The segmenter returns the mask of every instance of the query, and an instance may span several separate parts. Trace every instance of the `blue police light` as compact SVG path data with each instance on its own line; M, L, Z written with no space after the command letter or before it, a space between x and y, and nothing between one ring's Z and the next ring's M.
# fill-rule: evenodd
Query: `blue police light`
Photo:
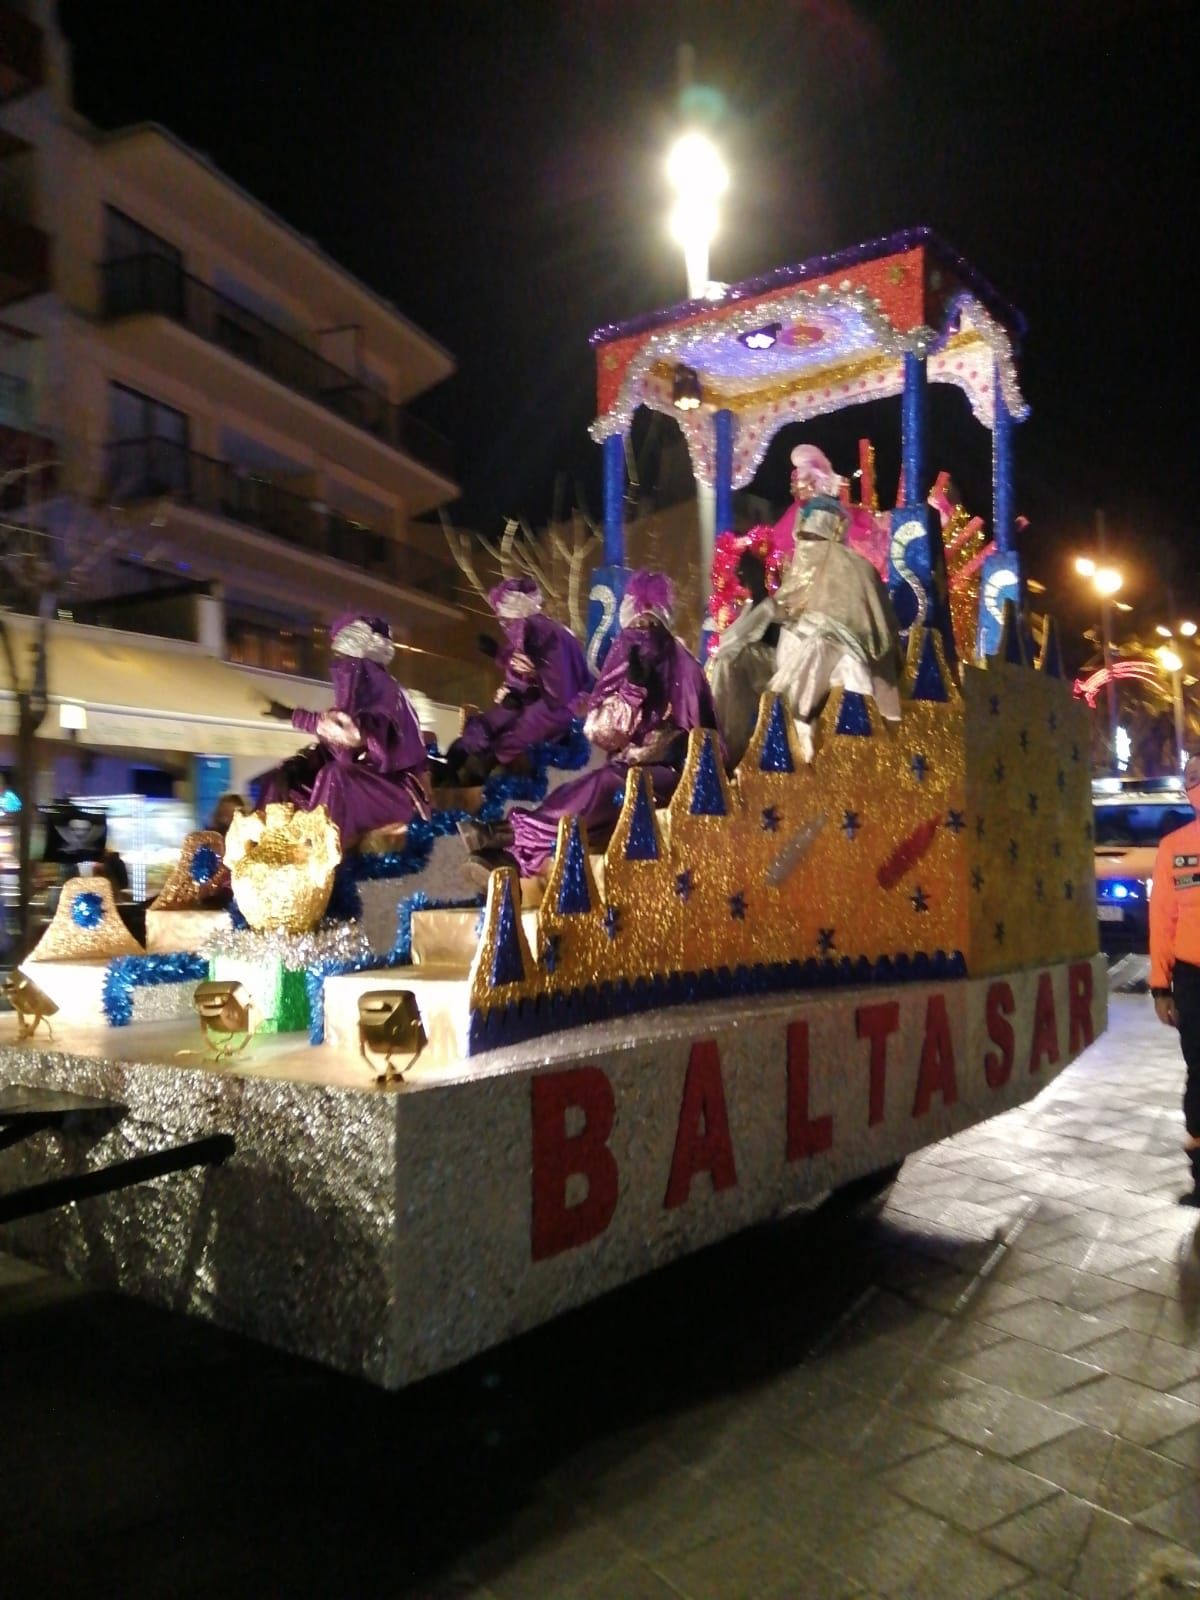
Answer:
M1129 897L1129 890L1126 884L1117 882L1113 885L1111 893L1113 898L1117 900L1123 900Z

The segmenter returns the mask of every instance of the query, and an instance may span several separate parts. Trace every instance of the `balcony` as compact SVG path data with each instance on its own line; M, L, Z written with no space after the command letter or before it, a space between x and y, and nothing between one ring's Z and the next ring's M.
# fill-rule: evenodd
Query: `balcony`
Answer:
M0 104L41 85L44 78L44 61L43 38L41 29L27 18L6 5L0 4Z
M163 316L267 375L291 391L309 399L450 482L453 470L449 445L441 436L394 404L375 387L341 369L287 333L183 271L166 256L147 254L102 263L102 317L110 322L141 315Z
M233 522L274 538L298 551L330 559L392 583L415 589L451 604L455 603L453 572L423 553L397 544L386 535L329 509L323 503L306 499L249 470L197 453L164 439L150 438L118 442L108 446L108 491L114 503L129 504L166 499Z

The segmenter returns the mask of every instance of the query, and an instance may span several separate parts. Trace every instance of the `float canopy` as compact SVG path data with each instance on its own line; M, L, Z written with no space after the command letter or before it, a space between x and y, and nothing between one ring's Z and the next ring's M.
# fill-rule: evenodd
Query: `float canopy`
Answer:
M735 418L732 485L748 484L775 433L784 425L874 399L898 395L904 389L906 357L922 360L928 381L955 384L964 391L976 417L992 430L1000 404L1006 417L1021 421L1029 410L1018 387L1015 358L1025 319L964 258L927 228L915 228L726 287L710 300L694 300L599 329L591 336L597 359L598 415L591 432L598 441L627 429L639 405L674 415L687 437L698 477L713 482L712 416L726 410ZM685 411L676 405L682 375L689 395L700 403Z

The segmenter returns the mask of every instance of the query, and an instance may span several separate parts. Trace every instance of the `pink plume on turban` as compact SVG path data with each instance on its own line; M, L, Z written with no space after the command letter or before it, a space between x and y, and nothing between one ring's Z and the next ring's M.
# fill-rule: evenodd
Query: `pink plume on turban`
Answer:
M669 624L673 613L675 598L673 584L666 574L646 569L638 569L631 574L626 585L620 608L620 626L627 626L635 617L649 613L655 614L663 621Z
M801 444L792 451L791 461L796 474L811 483L813 493L837 496L841 482L824 452L817 446L810 444Z

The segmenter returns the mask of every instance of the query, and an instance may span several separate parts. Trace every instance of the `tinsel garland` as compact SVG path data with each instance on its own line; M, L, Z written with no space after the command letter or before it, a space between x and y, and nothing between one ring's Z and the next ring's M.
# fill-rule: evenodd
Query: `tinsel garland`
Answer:
M483 906L483 895L467 900L440 900L419 891L399 902L397 939L385 957L353 958L343 963L331 958L308 970L306 977L310 1017L310 1043L318 1045L324 1041L324 982L328 977L377 968L381 970L411 964L412 916L418 910L465 909Z
M90 930L98 926L104 915L104 902L100 895L91 891L86 891L76 896L70 912L72 921L81 929Z
M128 1025L132 1018L134 989L143 987L203 980L208 976L208 961L190 952L118 957L108 963L105 974L102 995L102 1006L109 1025L116 1027Z
M333 922L301 935L284 931L223 930L212 935L202 946L202 955L211 959L220 957L250 962L279 962L286 970L297 971L325 960L349 960L371 955L365 933L357 924Z

